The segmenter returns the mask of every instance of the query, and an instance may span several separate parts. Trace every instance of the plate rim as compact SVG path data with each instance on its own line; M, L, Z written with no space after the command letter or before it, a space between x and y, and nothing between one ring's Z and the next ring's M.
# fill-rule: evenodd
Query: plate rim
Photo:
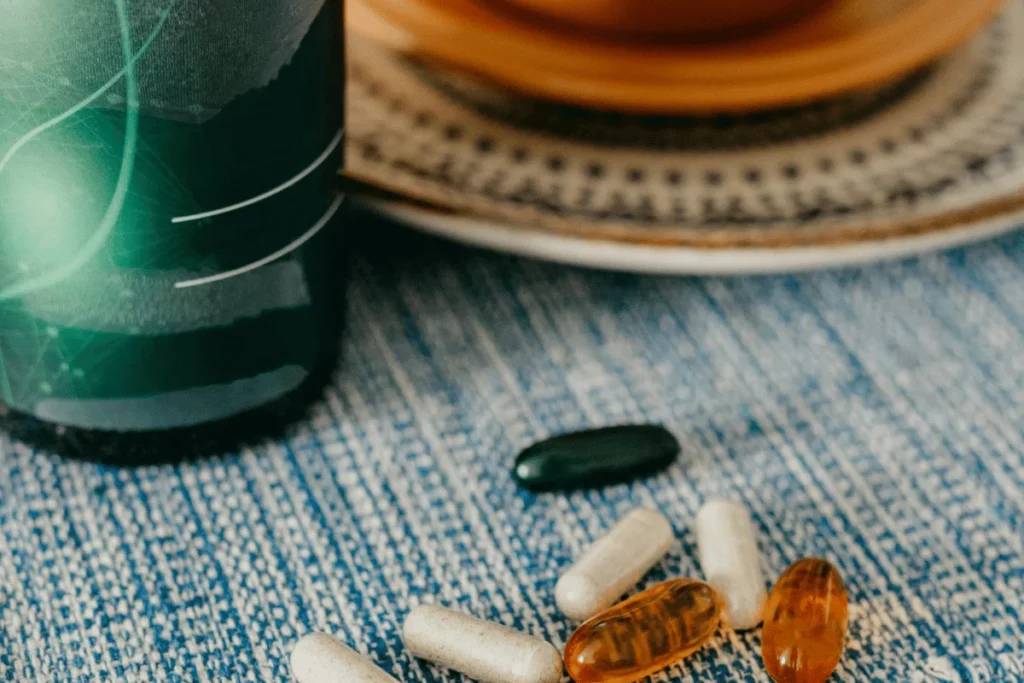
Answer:
M358 200L361 205L414 229L466 245L563 264L614 271L668 275L715 275L732 276L787 273L856 266L917 256L927 253L966 245L1024 229L1024 200L1017 209L936 230L881 239L831 245L767 247L701 247L682 245L656 245L560 234L518 226L497 224L488 218L430 208L403 200L363 197Z

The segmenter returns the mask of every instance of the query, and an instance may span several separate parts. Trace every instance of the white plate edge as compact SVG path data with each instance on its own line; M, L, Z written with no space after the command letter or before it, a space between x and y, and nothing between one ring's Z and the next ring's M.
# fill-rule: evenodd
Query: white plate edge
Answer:
M964 245L1005 234L1024 226L1024 210L954 228L912 236L826 247L708 249L677 246L657 246L568 237L529 229L508 227L465 216L445 214L386 200L362 199L361 204L410 227L464 244L552 262L598 269L650 274L687 275L747 275L797 272L862 265L868 263L905 258Z

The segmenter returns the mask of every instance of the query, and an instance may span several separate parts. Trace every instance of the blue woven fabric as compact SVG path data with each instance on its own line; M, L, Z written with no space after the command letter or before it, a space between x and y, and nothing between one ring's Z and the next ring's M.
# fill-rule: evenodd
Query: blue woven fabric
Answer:
M457 677L410 658L400 642L400 624L413 604L436 601L564 644L574 626L555 609L552 589L561 570L633 505L658 508L673 522L680 542L644 584L677 575L699 575L691 518L710 495L739 499L752 509L769 577L803 555L827 556L843 571L851 596L848 648L834 681L1024 681L1024 236L1016 237L915 261L823 274L726 280L642 277L588 272L416 241L400 252L377 245L356 263L343 368L322 405L286 441L210 461L128 470L71 462L0 440L0 681L288 681L290 646L311 629L334 633L403 681L456 681ZM532 495L515 488L508 471L518 449L564 430L635 421L665 423L683 443L683 457L667 472L643 482L566 495ZM759 635L722 632L712 644L666 674L673 681L768 681L759 659Z

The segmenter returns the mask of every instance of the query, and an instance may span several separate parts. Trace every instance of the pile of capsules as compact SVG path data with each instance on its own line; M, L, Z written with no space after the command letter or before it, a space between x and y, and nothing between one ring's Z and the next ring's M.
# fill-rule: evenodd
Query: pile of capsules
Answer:
M604 536L593 543L556 583L555 601L563 615L582 622L564 647L564 668L576 683L630 683L677 663L710 641L723 621L734 630L750 630L763 622L762 657L767 671L777 683L823 683L838 665L844 646L847 623L847 594L838 570L825 559L804 558L789 566L767 596L754 529L749 512L739 503L717 499L703 505L694 519L700 564L706 579L678 578L663 582L616 604L667 553L675 538L671 525L661 513L641 508L631 510ZM402 639L411 654L485 683L558 683L563 677L563 657L548 641L432 604L416 607L405 620ZM290 666L298 683L395 683L395 679L333 637L321 632L304 636L293 649ZM566 463L551 463L516 473L521 485L529 472L565 472ZM580 452L545 448L541 451L564 459ZM528 449L519 460L536 465L537 453ZM603 481L615 478L607 467L600 475Z

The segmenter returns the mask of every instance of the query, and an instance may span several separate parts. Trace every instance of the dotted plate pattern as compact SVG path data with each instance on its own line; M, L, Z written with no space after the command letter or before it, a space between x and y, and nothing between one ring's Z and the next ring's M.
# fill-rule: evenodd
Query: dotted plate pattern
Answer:
M1000 17L967 45L925 71L885 88L794 109L720 117L646 116L591 111L516 95L470 76L444 72L358 39L351 41L349 173L356 178L419 203L509 225L522 231L637 244L718 248L826 246L875 241L947 230L1024 210L1024 69L1024 0L1013 0Z

